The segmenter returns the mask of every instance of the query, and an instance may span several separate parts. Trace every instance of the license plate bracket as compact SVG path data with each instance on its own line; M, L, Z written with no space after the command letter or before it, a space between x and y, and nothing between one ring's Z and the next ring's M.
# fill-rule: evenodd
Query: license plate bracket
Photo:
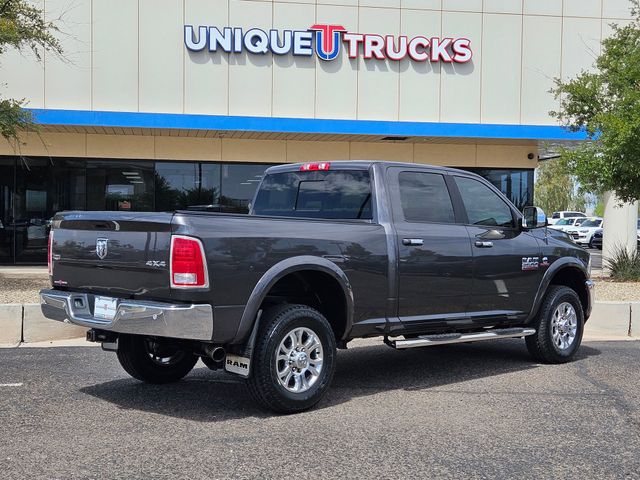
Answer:
M117 298L101 296L96 296L94 306L94 317L101 319L108 320L114 320L117 310L118 302Z

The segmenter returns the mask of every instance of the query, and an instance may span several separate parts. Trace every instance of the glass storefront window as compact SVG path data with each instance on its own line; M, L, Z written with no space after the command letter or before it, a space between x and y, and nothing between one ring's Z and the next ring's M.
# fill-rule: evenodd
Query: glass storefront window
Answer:
M220 165L214 164L183 162L157 162L155 169L155 211L171 211L179 209L206 210L219 210L220 194Z
M249 204L252 200L258 185L266 169L272 165L258 164L222 164L221 185L222 190L221 203L221 211L229 213L248 213Z
M90 159L87 163L87 210L128 211L154 211L154 162L130 161L104 160L95 161Z
M14 259L13 244L13 191L15 187L15 158L0 158L0 264L13 263Z
M85 210L85 177L84 162L64 159L34 158L23 157L16 161L15 189L13 211L13 219L10 224L13 230L14 254L16 263L41 263L46 257L47 241L52 219L56 212L64 210Z
M25 263L46 264L46 245L52 217L60 210L169 211L180 209L219 211L231 213L246 213L261 179L269 164L217 163L211 162L145 161L131 160L0 157L0 264ZM533 204L533 170L515 169L485 169L473 168L468 169L485 177L506 194L518 208Z

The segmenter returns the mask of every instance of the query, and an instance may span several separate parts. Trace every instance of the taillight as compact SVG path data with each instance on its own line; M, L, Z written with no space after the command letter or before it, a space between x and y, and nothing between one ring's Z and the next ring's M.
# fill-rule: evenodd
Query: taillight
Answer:
M326 171L330 170L330 162L320 162L318 163L306 163L300 166L299 170L304 172L305 171Z
M48 248L47 252L48 266L48 272L49 276L52 276L53 270L53 257L52 253L53 237L53 230L50 230L48 238Z
M170 264L171 288L204 288L208 287L208 276L203 245L199 239L183 236L173 235L171 241Z

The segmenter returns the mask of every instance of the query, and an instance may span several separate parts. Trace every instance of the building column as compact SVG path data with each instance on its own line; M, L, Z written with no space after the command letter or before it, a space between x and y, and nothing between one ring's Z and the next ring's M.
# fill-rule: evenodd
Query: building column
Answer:
M625 248L630 252L635 252L637 245L638 202L632 203L621 203L613 191L605 192L604 199L604 225L603 248L603 259L611 258L614 253L621 248Z

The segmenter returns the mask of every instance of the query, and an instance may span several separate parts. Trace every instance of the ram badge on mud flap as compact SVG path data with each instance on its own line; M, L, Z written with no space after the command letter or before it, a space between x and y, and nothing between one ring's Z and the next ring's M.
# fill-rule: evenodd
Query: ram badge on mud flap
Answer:
M249 374L250 360L249 358L239 356L231 354L227 354L225 358L225 370L231 373L235 373L244 377L248 377Z

